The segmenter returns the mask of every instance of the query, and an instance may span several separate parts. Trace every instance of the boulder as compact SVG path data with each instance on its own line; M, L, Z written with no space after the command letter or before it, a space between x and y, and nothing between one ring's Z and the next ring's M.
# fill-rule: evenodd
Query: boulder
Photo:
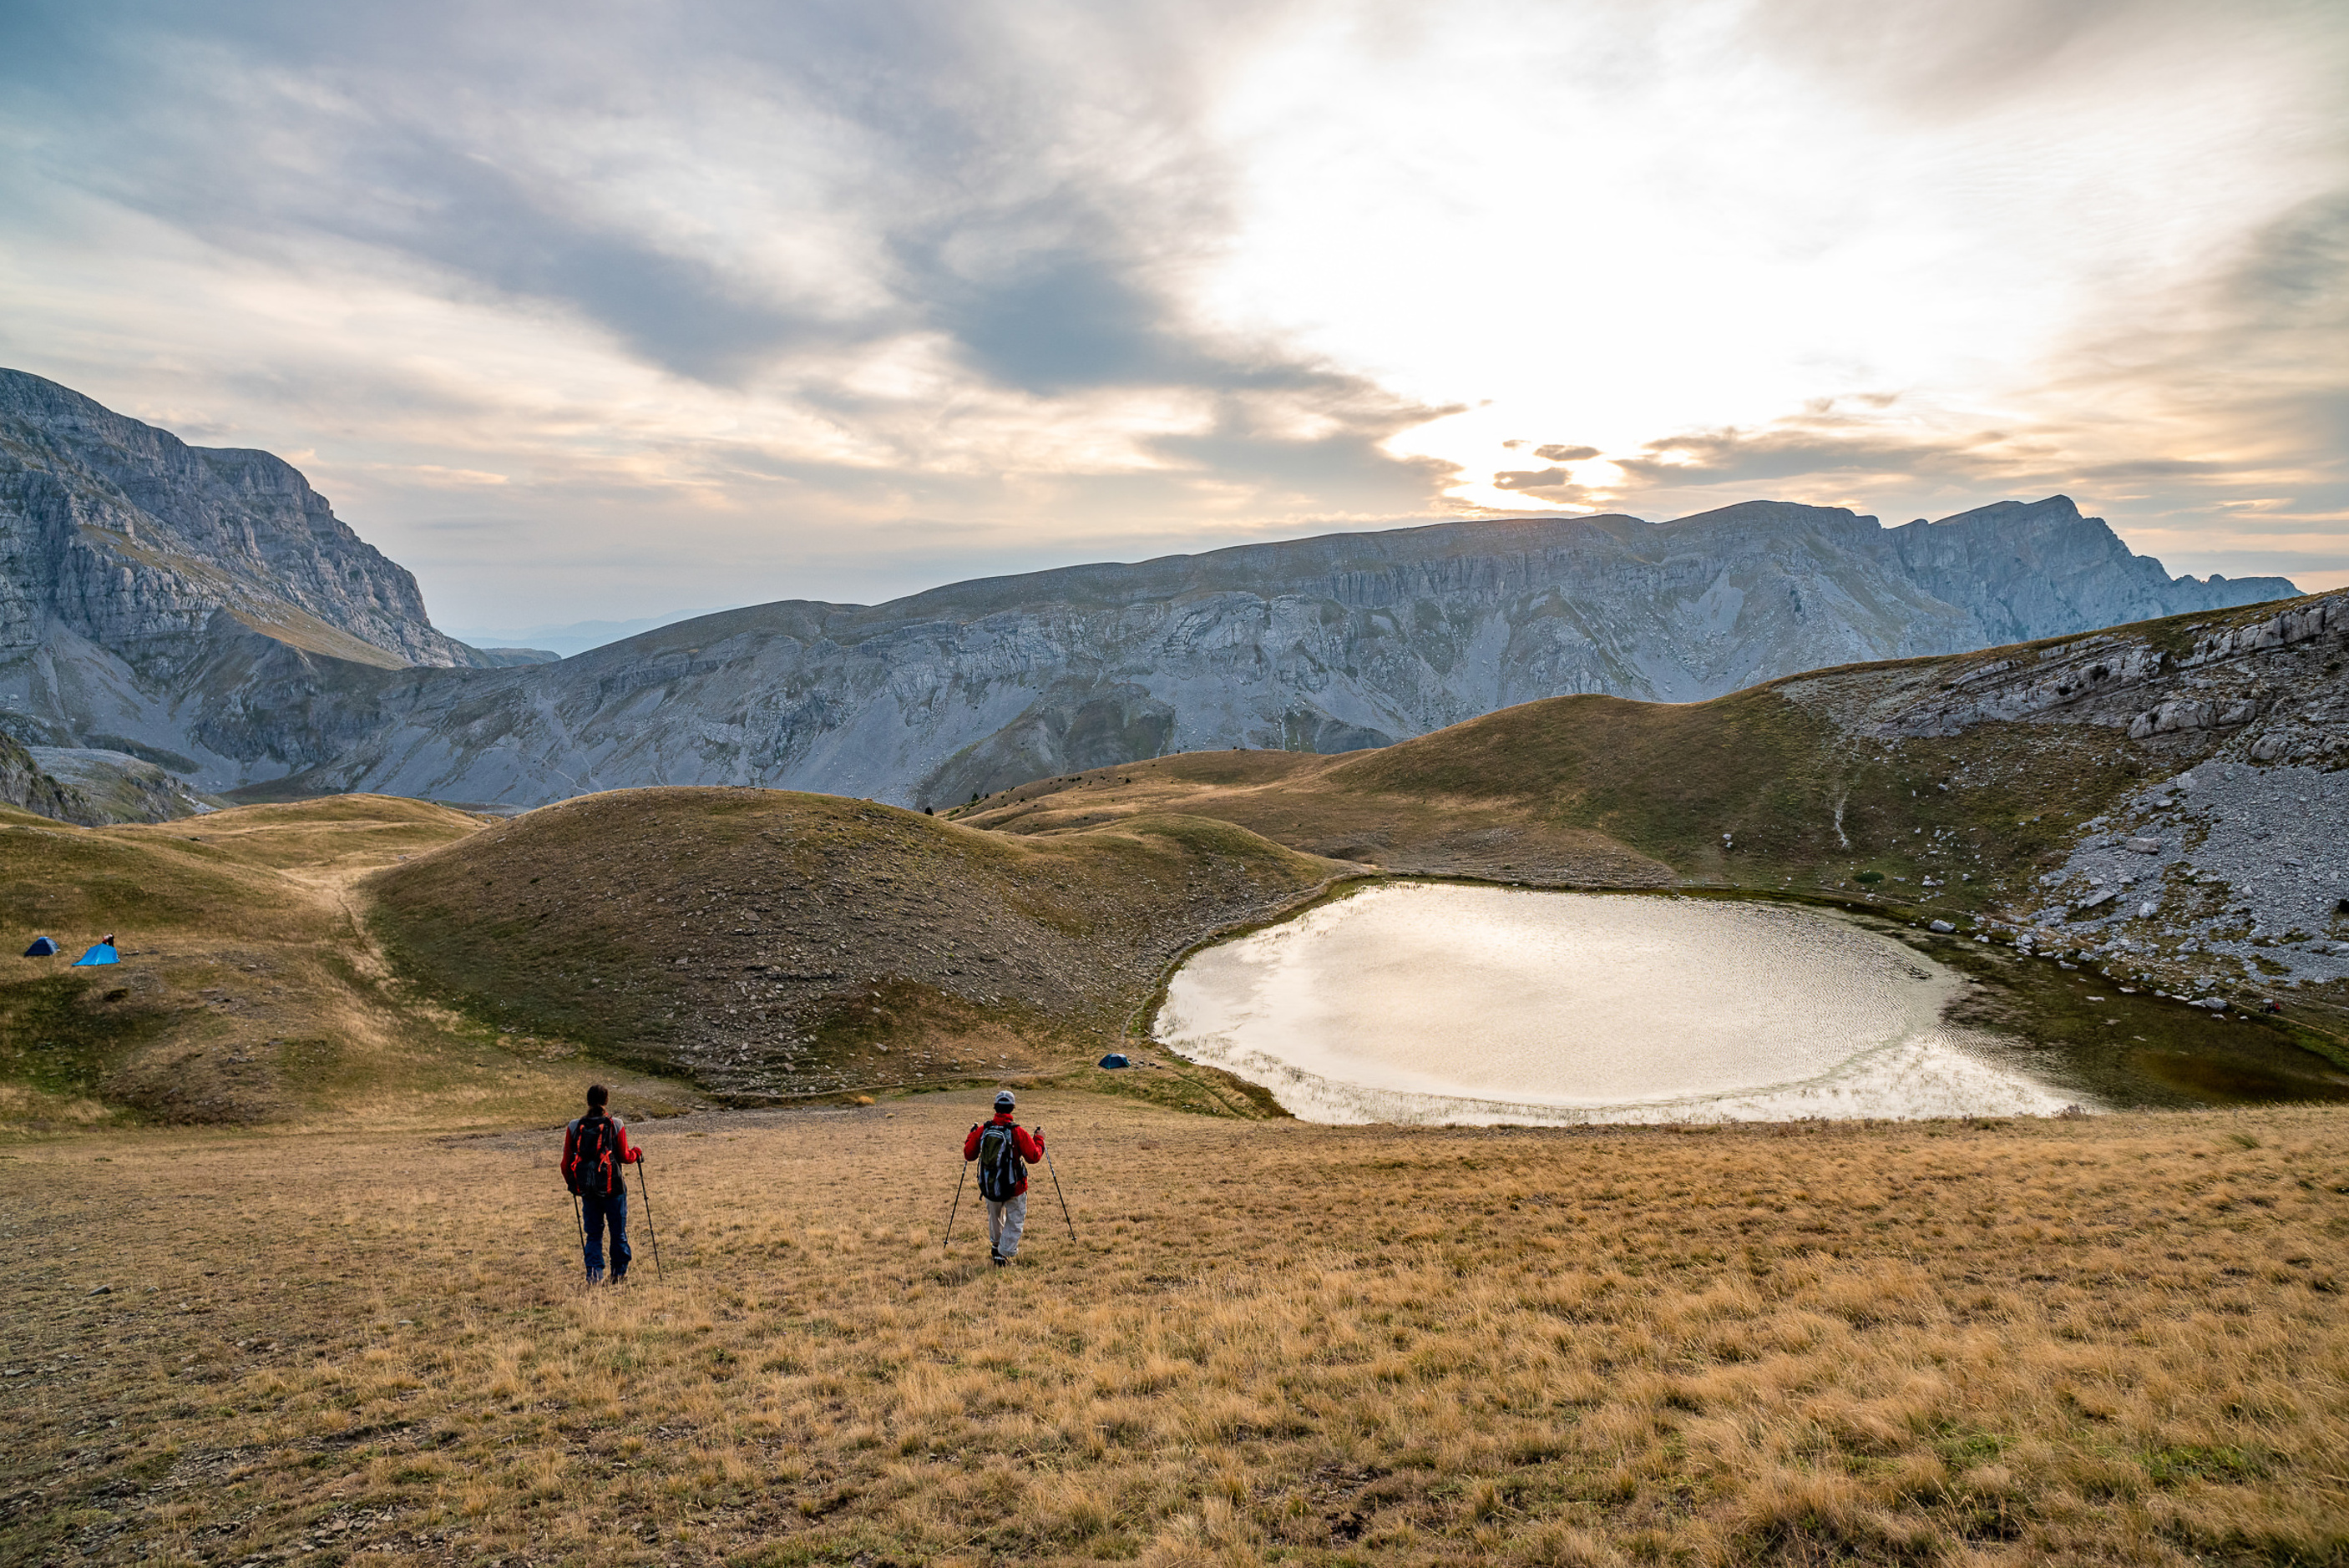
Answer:
M1935 919L1930 923L1928 929L1933 933L1946 934L1954 933L1955 928L1952 923L1945 920Z

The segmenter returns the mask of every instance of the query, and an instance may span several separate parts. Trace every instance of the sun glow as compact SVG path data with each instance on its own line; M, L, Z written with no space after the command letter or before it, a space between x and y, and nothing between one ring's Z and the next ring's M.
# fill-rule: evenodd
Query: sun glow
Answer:
M2192 569L2344 575L2349 468L2333 433L2349 342L2339 287L2349 155L2338 111L2349 46L2337 5L1883 5L1861 0L1464 0L1438 10L1303 0L1211 18L1191 12L1041 13L980 1L910 53L882 36L725 15L566 22L559 51L525 0L467 26L419 15L395 46L355 22L286 33L88 13L71 52L0 57L0 359L197 438L296 452L368 536L426 575L457 615L523 621L639 613L651 571L663 603L803 593L863 599L935 583L941 531L1038 565L1455 512L1619 510L1661 518L1763 495L1912 516L2063 490ZM692 508L709 550L644 553L669 506Z

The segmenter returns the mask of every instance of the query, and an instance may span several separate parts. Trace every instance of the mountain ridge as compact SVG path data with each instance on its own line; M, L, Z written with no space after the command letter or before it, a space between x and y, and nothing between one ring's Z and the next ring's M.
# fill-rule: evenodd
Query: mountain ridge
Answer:
M0 726L32 745L110 749L183 771L197 789L266 798L370 790L512 808L632 784L725 784L813 789L936 808L1044 775L1180 750L1265 747L1327 753L1377 748L1541 696L1600 692L1645 700L1699 701L1800 669L1974 648L2291 594L2287 581L2173 578L2062 495L1889 528L1846 509L1754 500L1658 524L1622 515L1486 519L1248 544L1133 563L1097 562L942 585L875 606L787 600L678 622L551 664L459 644L430 626L412 577L360 540L291 467L263 452L198 449L25 372L0 372L0 598L12 634L0 647Z
M44 615L58 617L92 640L129 655L155 639L193 635L220 609L296 645L322 626L395 663L454 665L480 663L475 651L431 629L414 576L360 538L291 465L264 450L192 447L165 430L118 414L60 385L18 371L0 369L0 521L9 570L0 575L13 632L5 646L21 646ZM371 663L367 651L346 645L314 651ZM107 592L106 578L128 573L129 592Z

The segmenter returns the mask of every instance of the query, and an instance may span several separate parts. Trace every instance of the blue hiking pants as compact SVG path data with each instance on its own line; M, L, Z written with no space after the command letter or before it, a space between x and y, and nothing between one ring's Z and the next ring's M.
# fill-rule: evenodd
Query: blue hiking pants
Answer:
M612 1277L616 1280L625 1276L632 1260L632 1252L626 1235L627 1195L624 1190L605 1194L582 1196L585 1233L585 1261L590 1280L602 1278L605 1269L604 1231L608 1222L611 1235Z

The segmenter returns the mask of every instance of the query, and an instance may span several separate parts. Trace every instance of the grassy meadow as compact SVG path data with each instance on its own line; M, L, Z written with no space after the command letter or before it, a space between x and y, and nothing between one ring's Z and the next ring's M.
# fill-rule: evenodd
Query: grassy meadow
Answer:
M568 1039L502 1031L400 992L364 922L367 876L474 836L483 819L422 801L357 795L237 809L174 822L81 829L0 807L0 1129L30 1130L156 1124L439 1126L556 1115L574 1099L578 1070L616 1071ZM118 934L123 962L107 967L68 968L72 957L107 933ZM37 960L16 956L38 934L56 938L65 955ZM698 1104L699 1096L673 1087L669 1104Z
M1130 813L1177 812L1233 821L1281 844L1392 870L1581 886L1713 886L1799 892L1842 888L1846 894L1961 914L2002 906L2066 854L2081 824L2156 775L2156 765L2119 734L2085 726L1983 723L1954 737L1880 737L1863 746L1844 736L1826 715L1786 699L1774 684L1694 704L1656 704L1594 695L1532 701L1378 750L1324 757L1277 752L1184 754L1037 781L957 810L954 819L1031 836L1102 829ZM1928 893L1924 877L1948 884Z
M1806 1124L1708 1129L1407 1131L1218 1119L1073 1091L1026 1096L1022 1119L1045 1127L1076 1223L1073 1243L1041 1171L1019 1265L989 1270L972 1192L943 1252L959 1140L986 1097L961 1091L836 1109L737 1112L643 1122L665 1277L637 1213L638 1284L586 1291L550 1129L474 1136L129 1129L16 1140L5 1150L12 1309L0 1324L14 1439L0 1454L0 1557L18 1563L2349 1563L2349 1119L2307 1108L1992 1123Z

